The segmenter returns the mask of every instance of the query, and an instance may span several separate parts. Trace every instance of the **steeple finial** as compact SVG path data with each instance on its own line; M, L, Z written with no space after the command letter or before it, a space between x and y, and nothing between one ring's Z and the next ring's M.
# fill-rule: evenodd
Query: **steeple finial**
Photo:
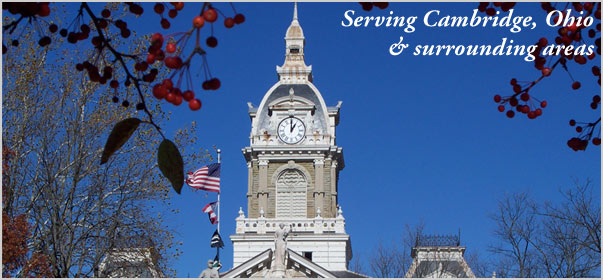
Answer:
M277 72L279 76L279 80L284 83L301 83L305 81L312 81L312 77L311 66L306 66L304 60L304 53L305 39L303 31L298 20L297 2L294 2L293 18L288 28L284 38L286 47L285 58L285 63L281 66L277 66Z

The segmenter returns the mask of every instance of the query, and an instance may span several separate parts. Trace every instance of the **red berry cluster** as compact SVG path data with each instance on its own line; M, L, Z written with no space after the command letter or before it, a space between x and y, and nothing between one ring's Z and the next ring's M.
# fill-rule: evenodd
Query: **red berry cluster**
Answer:
M496 2L492 3L492 7L489 2L481 2L478 6L478 10L481 12L485 12L488 16L495 16L496 14L496 8L494 7L499 7L501 10L506 12L513 8L514 7L516 3L512 2Z
M176 52L177 48L174 43L169 43L166 45L165 52L162 49L164 41L162 34L156 33L151 36L151 45L148 50L147 58L145 63L149 64L153 64L157 61L163 61L166 67L172 69L180 69L184 64L182 60L179 56L170 56L166 57L164 53L173 54Z
M153 96L160 100L165 98L165 100L177 106L181 104L183 100L188 101L190 110L199 110L201 107L201 101L195 98L193 90L187 90L183 92L179 87L184 71L188 70L189 59L185 62L177 55L178 49L177 43L171 42L166 44L164 52L163 48L164 38L160 33L154 33L151 38L151 45L148 50L147 61L143 63L153 64L157 61L163 61L166 67L177 71L172 74L172 77L179 73L181 74L176 87L171 79L165 79L162 83L156 84L153 88ZM217 90L220 86L220 81L216 77L203 82L203 89L208 90ZM199 21L200 15L193 20L193 26L197 29L202 27L202 25L194 24L208 19L204 18ZM209 19L216 21L210 15ZM182 69L186 62L186 69ZM172 55L166 57L165 53Z
M172 56L169 56L164 58L164 62L166 67L172 69L179 69L183 67L184 63L181 57L177 55L173 55L177 51L177 45L171 42L166 45L165 53L172 54ZM152 56L148 56L151 55L155 55L159 61L164 56L164 52L160 49L161 45L160 44L158 49L154 49L154 45L158 42L154 40L151 47L149 50L149 54L146 59L154 62L154 60L151 60ZM152 36L158 36L156 35L162 36L157 33ZM163 39L160 40L163 42Z
M161 61L165 58L165 54L161 48L163 44L163 37L160 33L156 33L152 35L151 40L151 45L149 48L147 57L146 61L148 64L152 64L156 61Z
M70 31L64 28L59 31L60 36L66 37L68 42L74 44L78 42L89 38L90 34L90 27L86 24L82 24L78 30ZM103 47L102 40L100 40L100 37L94 36L91 41L95 48L100 49ZM54 30L53 26L52 24L49 28L50 31Z
M567 141L567 146L571 148L572 150L577 151L584 151L588 145L588 140L591 136L592 138L591 143L596 146L601 145L601 140L600 136L596 137L592 137L592 132L593 132L594 128L597 124L590 123L586 124L586 128L584 129L580 126L576 126L576 130L579 133L589 131L591 132L583 133L579 137L574 137ZM570 126L575 126L577 122L574 120L570 120Z
M156 33L151 36L151 45L148 50L146 61L143 63L149 64L153 64L157 61L163 61L166 67L170 69L181 69L184 64L180 56L175 55L173 56L165 56L165 53L171 54L175 53L177 49L176 45L174 43L170 43L166 44L165 52L162 49L164 41L162 34Z
M205 21L213 23L217 20L219 11L214 8L210 6L209 8L204 10L201 15L194 18L193 21L193 25L195 28L199 28L204 27ZM154 5L154 12L160 15L161 19L160 23L163 29L170 29L171 24L169 20L162 15L166 9L165 5L158 3ZM236 24L242 24L245 20L244 14L240 14L235 14L234 18L232 17L225 17L224 24L225 28L232 28ZM184 2L171 2L169 3L174 7L168 11L167 16L172 19L176 18L178 16L178 12L184 8ZM208 43L209 46L212 43ZM216 43L217 46L217 40Z
M187 101L190 109L194 111L199 110L202 104L200 100L193 98L196 96L192 90L187 90L182 92L179 88L175 87L171 79L165 79L163 82L155 85L152 90L153 96L160 100L165 98L165 100L171 103L176 106L179 106L183 100Z
M120 20L116 20L114 23L115 26L120 30L120 34L123 38L127 38L131 35L131 31L128 29L127 24L125 21Z
M575 151L581 150L585 150L587 146L590 138L593 145L598 146L601 144L600 133L599 129L599 136L593 136L595 130L600 123L600 119L593 123L578 123L573 119L569 121L569 125L573 127L575 126L575 131L580 134L578 137L574 137L567 142L568 146ZM592 109L597 109L601 101L601 96L596 95L592 97L592 101L590 105Z
M189 70L191 59L196 53L203 57L203 68L207 79L202 84L203 90L216 90L220 88L221 84L219 79L211 76L205 57L206 52L199 45L198 37L201 29L207 24L212 24L216 22L221 12L215 8L210 4L205 4L199 16L195 16L192 20L192 29L187 32L169 35L164 38L163 34L157 33L153 34L151 38L151 44L148 50L147 58L145 63L149 65L161 60L167 68L174 70L169 78L158 84L153 87L153 95L158 99L163 99L177 106L184 100L189 102L189 107L193 110L197 110L201 108L201 101L194 98L194 93L192 89L192 82L189 75L185 75ZM231 28L236 24L240 24L245 21L245 17L235 12L234 18L229 17L225 17L224 24L226 28ZM195 45L191 53L185 59L182 55L187 43L192 36L196 31L197 39ZM154 11L162 17L162 26L169 29L169 21L162 16L166 8L163 4L158 3L154 7ZM183 9L185 3L179 2L171 3L173 8L168 11L168 17L173 18L177 16L179 11ZM205 40L208 47L216 47L218 43L217 38L213 36L213 25L210 36ZM183 92L180 88L183 76L186 79L189 90ZM174 84L173 78L178 75L177 82Z
M363 10L367 11L371 11L373 7L373 6L377 7L381 9L385 9L388 7L389 3L387 2L359 2L359 3L362 7Z
M574 2L563 4L558 8L554 7L559 3L542 2L541 8L549 14L559 9L562 13L554 18L552 22L563 22L567 21L566 26L560 26L554 41L554 45L549 45L547 38L540 38L536 43L536 49L531 53L535 57L534 66L540 73L540 77L533 81L525 83L523 88L515 79L510 80L514 94L504 98L499 95L494 96L494 101L499 104L498 109L501 113L506 111L507 117L512 118L516 111L526 114L529 119L534 119L542 114L542 109L547 106L547 101L539 101L529 94L530 89L545 78L550 76L558 64L565 70L572 81L571 88L578 91L583 85L571 75L567 64L572 61L579 65L584 65L591 61L596 61L601 52L600 43L600 36L601 26L600 22L595 25L586 26L579 23L575 18L579 17L584 18L592 16L600 21L601 3L588 2L584 3ZM574 150L584 150L591 139L594 145L600 145L600 137L593 136L595 130L600 124L600 117L598 121L577 126L576 131L580 135L569 140L567 145ZM572 45L584 44L588 38L594 39L594 43L597 47L596 51L586 55L575 54L570 51L561 51L557 54L546 57L540 54L544 48L556 45L566 47ZM494 2L496 3L479 3L478 10L492 16L497 15L496 7L508 12L515 4L511 3ZM594 110L599 109L600 95L594 95L590 107ZM597 78L600 86L600 70L599 66L592 66L592 73ZM575 15L574 19L570 18L572 14L565 13L570 8ZM512 107L509 111L504 107L507 103ZM575 126L577 121L571 120L570 125ZM586 31L588 36L584 35ZM567 14L568 18L564 18ZM511 110L515 107L515 111Z
M586 150L586 148L588 144L588 140L579 138L578 137L574 137L567 141L567 144L572 150L577 151L582 150Z
M601 101L601 97L599 95L595 95L594 97L593 95L592 101L590 105L591 109L596 110L598 107Z
M13 32L17 26L20 20L24 18L28 18L30 22L36 20L36 17L46 17L50 15L49 3L45 2L40 3L32 2L8 2L2 4L2 9L5 10L14 15L19 15L20 19L3 26L3 30L9 30L9 34ZM43 36L38 42L39 46L45 47L51 43L51 38L48 36ZM10 45L17 48L20 42L16 39L12 40ZM2 53L4 54L8 51L7 47L4 43ZM54 32L56 32L56 24L55 26Z
M141 102L136 107L140 110L145 109L144 96L141 91L140 82L151 83L156 79L159 72L157 68L150 68L159 61L167 68L173 70L169 78L153 87L153 95L159 99L164 99L177 106L181 104L183 100L189 102L189 107L193 110L199 110L201 106L201 100L195 98L193 90L181 91L180 86L183 77L188 80L188 88L192 88L189 71L191 59L196 53L203 57L202 67L206 78L202 85L203 90L216 90L220 88L221 84L220 80L211 75L205 56L206 52L199 45L199 33L201 28L208 24L212 24L212 28L208 29L210 33L205 42L208 47L216 47L219 43L213 32L213 25L222 15L224 19L223 25L227 28L231 28L245 21L245 16L234 11L234 16L228 17L209 3L204 3L200 15L192 18L192 30L166 37L164 46L164 36L158 33L152 35L149 49L145 59L141 60L139 55L122 53L116 50L107 38L110 26L115 26L122 38L128 38L133 34L126 22L120 19L111 20L112 12L108 9L103 9L97 16L86 3L82 3L76 19L66 28L61 29L54 23L40 22L49 25L48 30L50 34L57 33L73 44L91 38L91 42L97 51L92 59L77 64L75 68L81 72L85 71L90 81L109 85L116 93L111 100L118 104L117 90L121 83L115 78L114 67L123 67L126 75L123 85L127 87L134 84L139 92ZM29 24L39 17L49 16L50 11L48 3L5 3L2 8L20 17L4 27L11 34L23 18L29 18ZM169 19L174 19L184 7L184 2L172 2L169 10L163 3L158 3L153 6L153 11L161 16L161 26L166 29L170 27ZM197 37L192 53L185 58L182 53L187 43L196 30ZM124 3L128 11L137 16L141 15L145 12L141 5L134 3ZM40 38L39 45L44 46L50 45L51 39L48 35ZM82 23L84 14L88 14L91 19L92 25ZM111 52L115 58L111 64L103 57ZM129 70L128 61L134 61L133 71ZM19 40L11 40L10 45L19 46ZM128 108L129 102L125 99L121 104ZM172 81L175 75L179 75L176 83ZM8 51L3 43L3 52ZM167 16L163 15L167 9Z
M599 84L600 84L601 78L601 71L599 67L595 65L596 66L593 66L591 70L592 70L593 75L596 77L598 77Z
M7 2L2 4L2 10L8 10L11 14L15 15L19 15L23 17L32 17L36 16L45 17L49 15L50 13L49 3L45 2L40 3L32 2Z
M515 116L515 112L512 110L513 106L517 112L522 113L526 115L528 119L534 119L542 115L542 109L546 108L548 104L546 100L540 101L533 97L529 93L529 89L532 84L531 82L526 88L522 89L522 87L514 77L510 82L511 85L515 94L503 98L498 94L494 96L494 102L499 104L498 109L499 112L503 112L506 110L505 105L508 103L511 109L507 111L506 114L507 117L512 118Z
M171 25L170 21L168 19L164 18L163 13L166 9L165 5L160 3L156 3L154 6L154 12L160 15L161 17L160 23L163 29L169 29ZM177 17L178 13L178 11L181 11L184 7L184 3L182 2L171 2L170 4L174 7L168 11L168 17L173 19L173 18Z
M130 12L138 16L143 14L144 10L139 4L127 2L126 3L128 6Z
M212 79L207 80L202 83L202 88L205 90L216 90L220 88L221 84L220 80L216 78L212 78Z

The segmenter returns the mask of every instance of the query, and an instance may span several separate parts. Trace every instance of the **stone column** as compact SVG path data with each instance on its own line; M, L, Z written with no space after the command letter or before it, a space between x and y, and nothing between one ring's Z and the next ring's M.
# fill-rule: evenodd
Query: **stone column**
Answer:
M259 209L268 209L267 205L268 199L268 166L269 160L258 160L259 172L259 176L258 199L258 203Z
M325 194L324 187L324 169L323 171L324 163L324 159L315 159L314 162L315 177L314 186L314 194L313 194L315 202L315 208L320 209L323 213L325 212L324 205L324 198Z
M331 198L331 205L329 205L331 209L331 213L336 213L337 209L337 167L338 163L336 159L333 159L331 162L330 176L331 188L331 194L330 192Z
M251 160L247 162L248 172L248 187L247 194L248 204L247 211L250 212L252 208L252 204L253 184L253 173L252 162Z

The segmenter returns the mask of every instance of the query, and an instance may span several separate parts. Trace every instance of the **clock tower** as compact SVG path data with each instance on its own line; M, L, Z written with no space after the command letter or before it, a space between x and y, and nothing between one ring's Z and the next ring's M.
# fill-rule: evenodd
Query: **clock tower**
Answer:
M274 233L282 222L292 231L287 238L289 253L288 270L298 271L295 277L336 277L333 272L347 272L347 266L352 256L350 238L345 231L345 221L338 200L338 177L344 166L343 150L336 144L336 128L339 122L341 101L335 106L327 106L321 94L312 82L312 67L305 64L304 56L305 38L297 16L297 5L295 4L293 19L285 34L285 60L282 66L276 66L278 80L265 94L257 107L248 102L251 124L249 145L242 150L248 168L247 201L247 218L242 208L236 221L236 234L230 236L233 243L233 269L225 276L234 277L259 277L263 266L270 265L267 251L274 250ZM262 265L262 261L255 261L263 254L267 254ZM232 272L237 269L245 272L236 276Z

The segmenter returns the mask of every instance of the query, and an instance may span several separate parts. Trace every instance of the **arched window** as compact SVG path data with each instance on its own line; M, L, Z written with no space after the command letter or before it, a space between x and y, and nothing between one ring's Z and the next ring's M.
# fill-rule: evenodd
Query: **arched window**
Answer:
M300 217L307 218L307 203L306 192L308 181L300 170L294 169L286 169L280 173L276 181L276 218L298 218Z

